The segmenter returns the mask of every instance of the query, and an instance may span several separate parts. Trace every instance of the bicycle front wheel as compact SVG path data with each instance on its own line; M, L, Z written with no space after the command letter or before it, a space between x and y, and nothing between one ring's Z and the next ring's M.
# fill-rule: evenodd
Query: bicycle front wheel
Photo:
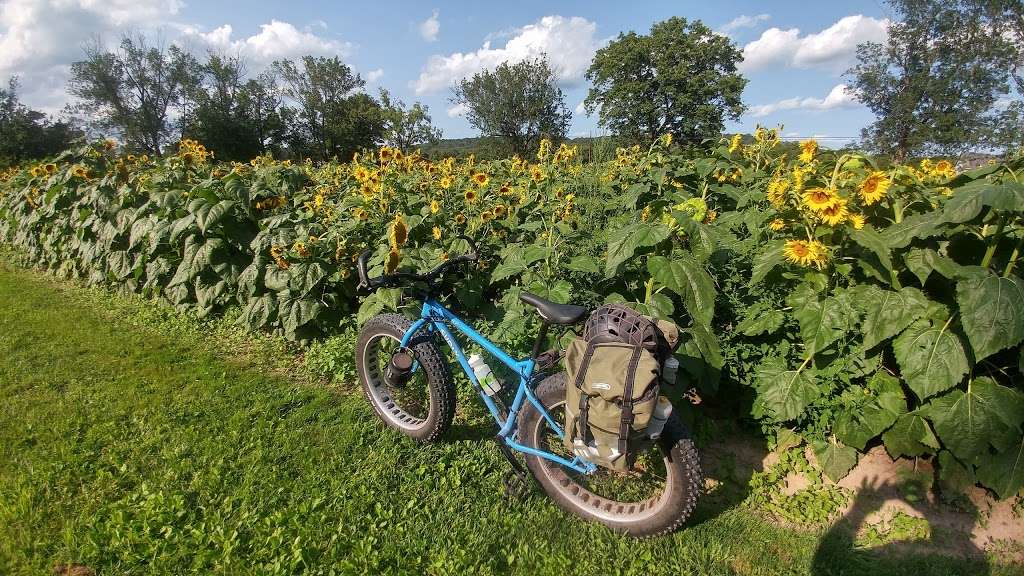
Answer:
M660 438L651 445L650 449L638 455L633 469L623 474L602 468L589 475L580 474L540 456L526 455L527 466L550 498L563 509L587 520L601 523L616 531L638 538L652 537L672 532L684 523L694 510L702 485L702 477L697 451L681 422L673 415L668 421ZM525 445L572 459L572 455L539 411L527 402L519 428L520 439ZM562 373L546 378L537 388L536 395L559 426L564 428L566 375Z
M410 343L418 365L410 380L399 387L388 384L383 375L387 365L405 333L413 325L410 320L399 314L381 314L370 319L361 329L356 346L356 368L364 393L378 415L385 423L414 439L423 442L435 441L450 427L454 415L456 392L449 367L430 334L423 332L416 334Z

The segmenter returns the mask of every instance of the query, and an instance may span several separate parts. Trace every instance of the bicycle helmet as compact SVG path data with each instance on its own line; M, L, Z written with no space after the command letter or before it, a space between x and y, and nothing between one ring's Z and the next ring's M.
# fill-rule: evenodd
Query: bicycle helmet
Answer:
M621 342L643 347L661 358L666 355L668 347L664 336L656 324L630 308L620 304L607 304L596 309L590 316L584 325L583 338L588 341L598 343Z

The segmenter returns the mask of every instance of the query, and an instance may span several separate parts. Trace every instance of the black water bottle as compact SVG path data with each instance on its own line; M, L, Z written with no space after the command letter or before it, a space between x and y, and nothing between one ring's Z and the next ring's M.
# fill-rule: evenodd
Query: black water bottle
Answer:
M384 379L387 384L392 387L399 388L404 387L411 377L414 360L413 352L408 348L398 348L392 355L384 372Z

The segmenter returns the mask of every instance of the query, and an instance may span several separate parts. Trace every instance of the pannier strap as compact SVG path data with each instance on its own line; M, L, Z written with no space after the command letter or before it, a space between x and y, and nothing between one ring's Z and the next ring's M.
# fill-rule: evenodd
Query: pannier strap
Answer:
M583 380L593 356L596 347L596 343L588 343L587 347L578 369L574 385L580 392L579 417L576 423L577 433L577 437L582 439L584 446L590 442L588 421L589 399L587 394L583 392Z
M635 346L627 368L626 379L624 389L618 441L618 452L623 455L627 452L629 433L634 419L633 412L633 386L641 355L643 351L641 347Z

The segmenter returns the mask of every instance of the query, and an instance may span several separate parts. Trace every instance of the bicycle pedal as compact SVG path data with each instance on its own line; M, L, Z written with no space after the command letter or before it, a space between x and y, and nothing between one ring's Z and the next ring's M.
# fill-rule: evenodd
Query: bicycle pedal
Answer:
M528 495L530 490L530 486L528 480L523 473L513 470L508 470L503 477L503 486L506 497L513 499L522 499Z

